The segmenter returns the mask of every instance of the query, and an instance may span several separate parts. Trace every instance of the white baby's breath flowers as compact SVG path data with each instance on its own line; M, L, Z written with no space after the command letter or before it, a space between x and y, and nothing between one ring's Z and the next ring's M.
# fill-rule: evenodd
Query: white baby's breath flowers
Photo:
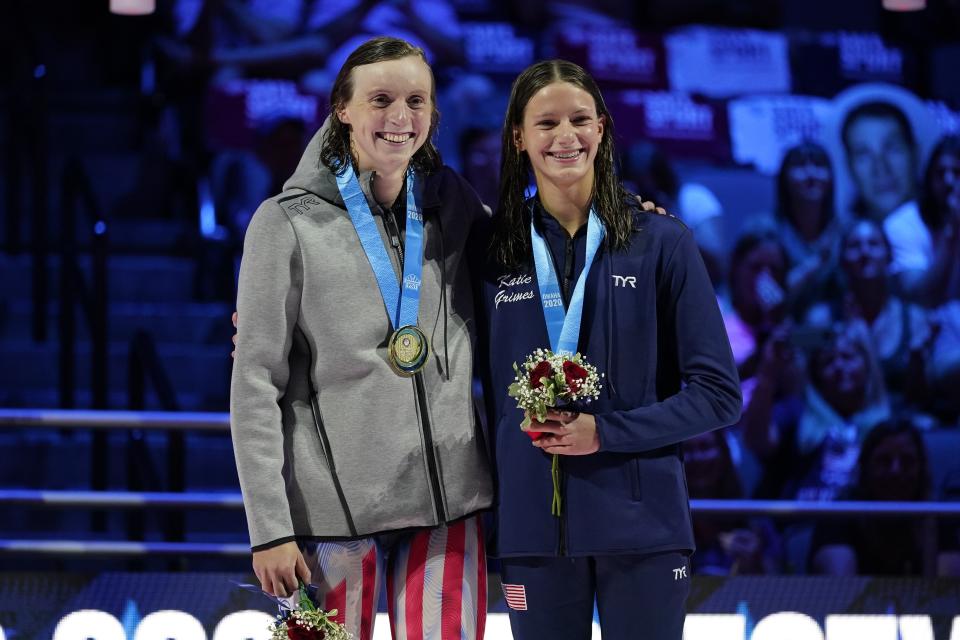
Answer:
M539 421L544 421L548 408L579 401L589 403L599 397L602 375L578 353L572 356L555 354L550 350L538 348L524 360L520 366L514 363L515 377L508 390L508 394L517 400L517 407L524 410L527 415L522 426L529 427L531 415ZM538 367L543 370L537 381L530 379Z

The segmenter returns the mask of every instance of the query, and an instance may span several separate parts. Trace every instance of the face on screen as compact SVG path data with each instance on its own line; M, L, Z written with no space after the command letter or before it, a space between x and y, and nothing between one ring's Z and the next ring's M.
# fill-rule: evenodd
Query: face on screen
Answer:
M901 204L914 196L915 166L915 153L900 123L892 117L878 116L862 116L852 123L847 131L846 140L849 166L860 195L870 214L876 217L883 217Z

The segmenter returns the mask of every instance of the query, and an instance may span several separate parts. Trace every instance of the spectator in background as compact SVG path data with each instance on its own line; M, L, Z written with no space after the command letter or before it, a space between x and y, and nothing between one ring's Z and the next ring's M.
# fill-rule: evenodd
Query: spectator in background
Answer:
M882 223L888 216L895 214L902 216L917 208L916 193L918 154L913 129L903 111L888 102L870 101L853 108L845 117L841 132L848 167L857 191L857 196L852 206L853 217L867 217Z
M749 403L749 396L758 373L769 372L769 379L764 378L778 397L798 388L794 354L787 341L790 326L785 288L788 266L786 250L773 233L769 232L747 233L739 239L732 252L730 273L729 300L724 306L724 320L743 388L745 405Z
M823 325L829 323L831 317L839 317L847 321L862 320L869 329L873 347L883 372L886 386L896 397L897 405L901 399L916 406L922 405L927 396L926 373L927 356L935 336L925 311L916 305L903 300L891 291L888 269L891 258L890 246L879 224L871 220L864 219L856 222L844 235L841 242L840 263L844 291L841 296L820 303L807 313L808 323Z
M681 181L668 157L657 145L647 141L641 141L631 146L621 161L625 181L645 199L652 200L662 207L678 216L692 230L714 286L718 287L723 281L726 265L726 246L724 232L723 207L712 191L702 184Z
M511 2L503 3L503 9L509 22L529 30L541 32L541 41L545 56L556 55L553 50L555 33L561 30L570 30L573 34L588 31L600 32L618 28L630 28L640 10L634 3L626 3L621 0L528 0L524 2Z
M902 208L884 220L884 228L893 250L892 271L904 296L930 307L936 307L960 297L960 136L950 136L942 139L933 150L924 174L919 207Z
M464 143L463 136L470 130L496 131L498 146L500 141L499 135L507 100L506 91L486 75L457 68L451 71L444 86L439 89L438 104L442 117L438 132L437 144L446 162L459 171L465 170ZM484 201L492 207L496 202L496 197L488 201L484 195ZM498 185L494 185L492 191L497 194ZM499 175L499 160L495 170ZM499 159L499 147L496 152Z
M205 107L211 95L211 88L239 78L266 78L299 81L312 69L322 66L334 43L331 37L341 31L331 30L324 36L310 27L305 19L314 5L314 0L176 0L168 3L158 3L158 9L167 26L166 31L154 38L153 47L157 54L158 72L158 89L166 106L166 116L179 133L175 136L186 163L196 180L209 173L221 171L222 167L212 168L216 151L210 144L210 117L223 118L223 114L208 114ZM233 157L217 161L222 165L232 163Z
M834 198L834 171L829 156L823 147L813 142L805 142L789 149L784 156L777 178L777 204L773 224L791 262L786 282L788 294L794 306L807 306L825 293L837 265L837 248L840 232L840 223L835 213Z
M773 233L768 231L744 234L736 243L731 257L729 299L722 306L725 325L740 376L743 410L737 438L730 441L730 445L741 445L744 434L768 428L772 412L797 414L802 410L803 367L799 352L791 344L792 321L788 316L785 288L788 261L785 249ZM762 473L759 459L749 447L733 446L731 451L749 493L753 492Z
M693 525L697 551L692 557L693 572L700 575L726 575L775 573L779 565L776 535L768 520L735 516L695 515ZM740 499L745 497L741 480L732 458L726 430L715 430L695 437L683 443L685 471L691 499Z
M929 319L937 331L929 366L932 398L939 413L948 420L954 420L960 410L960 398L956 392L960 385L960 137L950 136L941 140L934 149L924 174L922 195L919 207L897 211L884 222L884 229L892 247L892 270L897 285L903 296L931 308Z
M253 151L238 150L221 153L214 159L210 173L217 216L228 228L238 243L238 249L251 216L262 201L272 194L281 192L284 182L295 170L305 143L306 129L304 122L298 118L282 117L261 123L257 131L256 147Z
M306 22L308 28L324 34L337 34L339 38L326 58L325 67L327 75L332 77L355 48L372 37L388 34L405 40L423 49L430 63L439 68L461 62L463 57L461 24L453 4L448 0L312 0Z
M861 442L870 429L889 417L889 408L881 372L870 347L870 340L863 323L838 324L830 331L822 333L820 343L809 344L808 377L802 409L798 414L770 403L765 416L755 415L750 422L744 421L744 443L765 463L765 475L758 493L763 497L803 500L833 500L852 483Z
M461 133L459 139L461 166L461 174L471 185L484 203L496 203L498 198L500 155L501 142L499 130L476 127L470 127Z
M157 39L157 45L167 58L181 68L200 70L210 75L215 83L238 77L256 77L298 79L305 73L325 65L328 57L343 40L356 31L373 3L368 1L338 3L315 0L177 0L170 5L172 34Z
M862 517L856 519L824 520L815 527L811 547L810 569L814 573L838 576L869 575L923 575L924 520L916 518L878 519ZM865 437L859 456L857 481L845 497L853 500L910 502L929 500L931 493L927 451L921 434L909 421L879 424ZM939 552L936 559L938 576L955 576L960 574L960 551L955 523L944 520L939 528Z

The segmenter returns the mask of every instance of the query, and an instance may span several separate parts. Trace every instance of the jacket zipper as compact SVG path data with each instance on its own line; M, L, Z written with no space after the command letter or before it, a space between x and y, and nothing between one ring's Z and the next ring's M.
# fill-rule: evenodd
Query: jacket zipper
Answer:
M435 514L439 524L445 523L447 519L440 487L441 481L434 446L425 390L422 373L418 371L414 376L414 394L418 404L424 440L425 453L432 495L434 500ZM404 262L404 254L399 230L392 210L388 210L382 216L384 220L391 244L398 258L401 269ZM370 188L372 193L373 185L371 176Z
M565 251L562 284L562 290L565 307L569 305L575 265L575 239L568 236L565 240ZM559 519L559 556L565 556L567 543L566 536L567 515L565 488L565 477L561 458L558 466L562 509Z
M568 236L565 241L565 258L563 274L563 299L568 307L571 290L571 286L573 278L573 273L575 266L575 249L574 238Z
M326 432L319 404L318 392L314 384L311 374L308 380L310 399L310 406L315 428L323 454L326 459L336 494L341 505L349 532L352 537L357 536L357 530L335 466L330 442ZM310 353L311 371L313 370L314 357L312 349L306 344Z

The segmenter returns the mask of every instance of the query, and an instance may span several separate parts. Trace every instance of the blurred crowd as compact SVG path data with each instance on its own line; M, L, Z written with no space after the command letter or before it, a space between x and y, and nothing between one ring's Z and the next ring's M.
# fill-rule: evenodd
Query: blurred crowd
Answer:
M717 285L744 395L744 411L739 425L688 442L687 473L694 498L757 498L826 501L843 499L913 501L943 498L944 487L933 487L923 430L957 426L960 397L960 137L942 137L922 167L912 128L902 111L888 102L866 102L847 113L842 126L844 157L857 193L847 210L837 210L834 198L835 168L825 148L810 141L788 149L778 172L776 210L749 223L728 256L711 256L708 261L727 265L727 278ZM921 573L922 522L888 522L866 519L841 524L795 525L777 531L769 523L709 521L698 526L704 550L693 558L706 571L766 572L775 568L833 574L871 573L905 575ZM960 568L960 541L956 527L939 530L938 571L955 576ZM713 250L709 235L703 253Z

